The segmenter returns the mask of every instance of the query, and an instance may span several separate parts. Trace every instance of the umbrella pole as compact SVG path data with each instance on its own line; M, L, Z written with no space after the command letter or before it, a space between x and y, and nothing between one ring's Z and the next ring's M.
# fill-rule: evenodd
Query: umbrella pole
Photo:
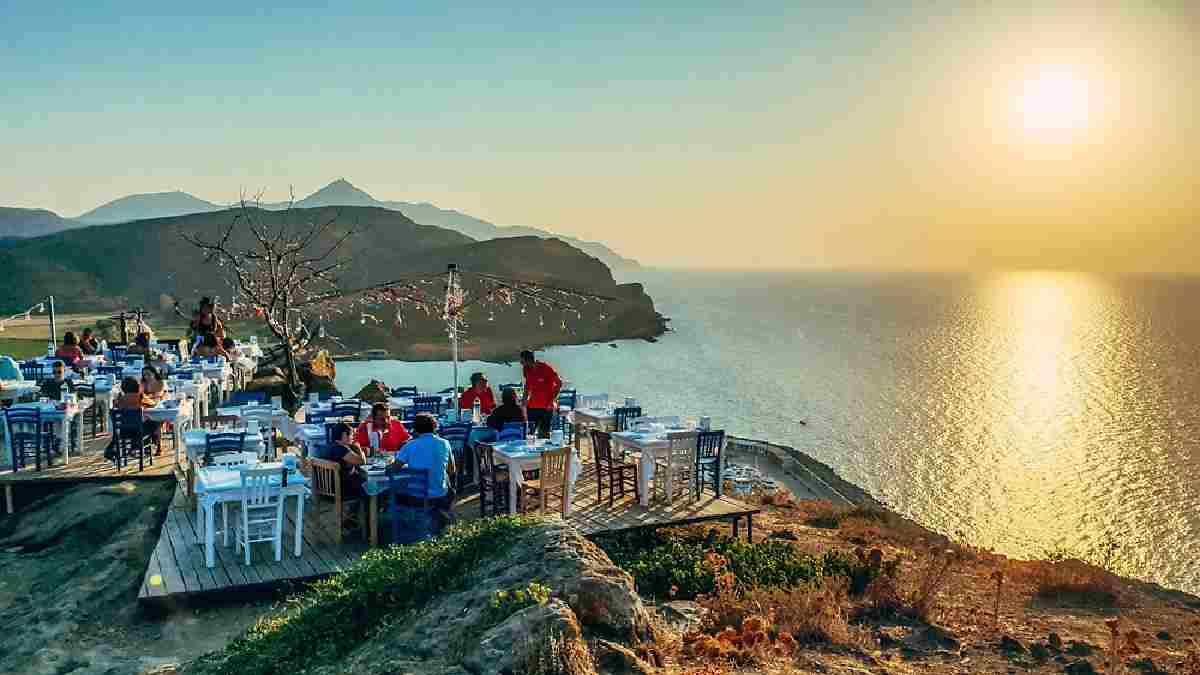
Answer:
M452 312L447 312L450 323L450 331L452 358L453 384L451 398L454 413L453 420L458 421L460 416L458 393L458 351L457 308ZM448 282L447 289L449 306L449 298L455 297L455 278L456 264L450 263L448 267Z

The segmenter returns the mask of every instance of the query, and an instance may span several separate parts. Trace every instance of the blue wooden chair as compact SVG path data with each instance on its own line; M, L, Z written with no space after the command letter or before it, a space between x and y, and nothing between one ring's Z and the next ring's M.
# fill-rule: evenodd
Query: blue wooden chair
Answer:
M336 392L332 391L319 391L318 394L318 401L328 401L336 395Z
M355 399L332 402L330 413L329 412L326 419L342 419L347 417L352 418L355 424L361 423L362 407L361 401Z
M696 459L694 474L694 498L698 499L706 485L711 485L717 497L722 496L722 478L721 474L722 454L726 433L722 430L715 431L699 432L697 436Z
M261 391L245 391L243 390L232 393L227 402L228 406L241 406L249 403L260 404L265 404L269 401L267 392Z
M124 367L113 365L101 365L96 369L98 375L112 377L119 382L123 375Z
M420 394L417 386L399 386L391 389L391 396L396 397L407 397L409 398L416 397Z
M392 540L393 544L409 544L432 538L434 534L434 514L428 491L428 469L404 468L388 476L390 497L389 514L391 522ZM402 495L407 497L408 504L400 500Z
M138 472L144 470L146 461L153 465L154 446L153 435L146 432L141 409L133 410L112 410L110 414L113 449L112 458L118 469L123 469L133 455L138 458Z
M641 407L619 407L614 410L614 414L616 431L626 431L633 420L643 416Z
M571 410L574 410L577 404L578 398L578 393L576 389L564 389L559 392L558 399L558 404L560 408L567 408Z
M452 423L439 428L439 435L450 444L453 454L457 470L455 476L457 488L461 489L464 485L468 484L466 476L469 471L473 479L472 462L468 461L470 459L467 446L470 435L471 427L470 423Z
M212 463L214 458L221 455L245 452L245 442L246 432L209 432L205 438L204 464L208 465Z
M566 419L566 415L562 414L555 414L551 421L551 430L563 430L564 442L570 444L574 442L574 425Z
M419 396L413 399L413 404L411 407L412 415L423 413L429 413L438 416L441 414L443 399L441 396Z
M498 434L496 442L524 439L525 435L526 423L522 422L506 422Z
M42 470L42 453L46 454L46 467L51 465L50 450L52 446L53 434L47 431L47 425L41 420L41 410L34 408L10 408L5 411L7 430L12 451L12 467L15 472L26 466L31 455L36 470Z
M30 360L21 363L20 368L23 378L27 381L35 382L39 384L48 377L47 373L47 369L40 361Z
M117 362L125 360L127 357L127 346L122 344L110 344L110 355L113 361Z

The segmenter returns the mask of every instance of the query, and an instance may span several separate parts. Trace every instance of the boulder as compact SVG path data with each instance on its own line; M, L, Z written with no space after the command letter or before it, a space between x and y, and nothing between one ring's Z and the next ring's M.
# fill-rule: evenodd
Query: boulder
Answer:
M470 671L479 675L486 675L519 672L528 659L530 650L541 647L537 640L542 636L551 635L568 640L580 639L581 629L573 611L559 599L552 599L545 604L529 607L517 612L501 623L485 632L462 660L462 664Z
M708 611L693 601L669 601L658 606L659 613L665 623L674 630L680 634L689 632L700 625Z
M653 667L644 661L633 651L623 645L601 639L594 642L593 649L596 669L599 675L652 675Z
M360 390L353 398L370 403L387 402L390 396L390 391L385 383L372 379L369 383L363 386Z

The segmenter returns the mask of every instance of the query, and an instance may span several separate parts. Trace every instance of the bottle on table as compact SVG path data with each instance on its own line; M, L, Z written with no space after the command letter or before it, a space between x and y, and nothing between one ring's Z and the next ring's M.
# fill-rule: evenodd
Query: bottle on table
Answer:
M478 396L473 403L472 408L472 421L474 425L479 425L482 423L481 404Z

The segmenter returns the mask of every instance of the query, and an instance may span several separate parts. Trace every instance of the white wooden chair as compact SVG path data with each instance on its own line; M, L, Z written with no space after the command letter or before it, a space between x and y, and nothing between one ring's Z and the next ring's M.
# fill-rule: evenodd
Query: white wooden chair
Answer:
M629 427L635 429L640 426L646 426L654 424L662 424L666 426L679 426L681 423L681 417L677 416L645 416L634 419Z
M236 469L258 463L258 457L255 453L247 452L226 452L212 455L210 463L205 466L216 467L224 469ZM222 528L221 532L223 545L229 546L229 529L228 508L231 502L221 501Z
M276 419L271 407L262 407L257 409L249 408L243 408L240 420L244 423L253 420L257 421L261 433L265 440L264 461L274 461L275 455L275 447Z
M538 479L526 480L521 484L522 498L526 512L536 506L542 514L547 514L547 505L552 497L559 497L559 511L565 518L568 502L568 491L567 484L573 458L573 452L569 446L557 451L546 451L541 454L539 475Z
M601 409L607 406L609 398L608 394L599 394L595 395L579 395L577 402L576 409Z
M655 457L655 470L653 484L654 494L663 496L668 504L683 494L690 492L698 431L667 433L669 446L665 457Z
M242 484L240 526L237 530L237 546L245 551L245 565L251 565L251 555L250 546L255 543L273 542L276 561L281 561L284 503L278 487L271 484L271 478L280 475L280 469L253 469L247 468L242 471Z

